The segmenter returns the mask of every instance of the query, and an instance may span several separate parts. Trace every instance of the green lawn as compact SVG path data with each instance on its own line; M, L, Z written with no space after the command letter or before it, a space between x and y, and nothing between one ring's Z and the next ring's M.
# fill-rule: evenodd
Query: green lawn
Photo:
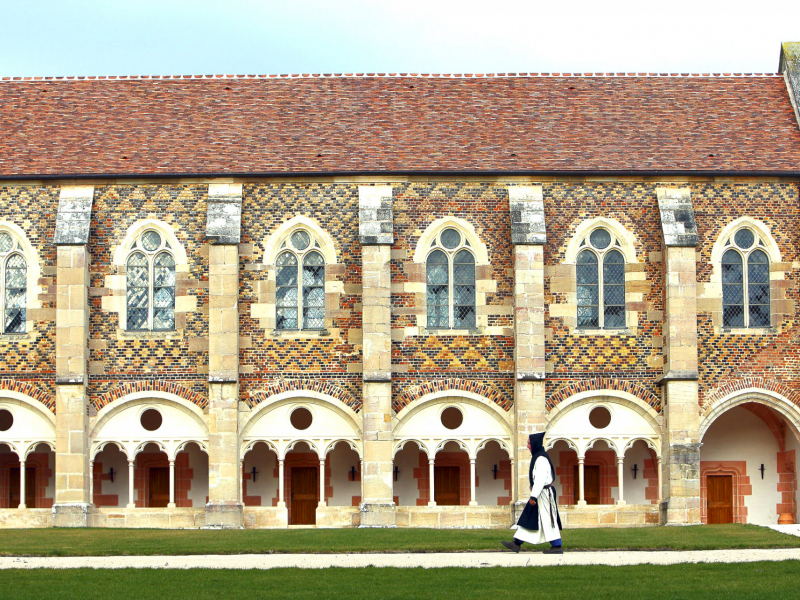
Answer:
M0 530L0 555L76 556L131 555L180 555L203 554L390 552L424 552L500 550L500 539L511 539L511 532L506 530L362 529L236 530L217 531L205 530L101 529L26 529L22 530ZM703 549L800 547L800 538L779 533L766 528L744 525L720 525L712 526L565 530L562 537L568 550L611 549L673 549L682 550Z
M615 599L782 599L797 598L800 587L800 570L796 562L762 563L743 564L703 564L695 565L612 567L548 567L457 569L336 569L314 570L284 569L267 571L215 570L49 570L17 570L0 572L0 589L5 590L4 596L16 600L61 600L190 598L196 600L216 598L323 599L331 598L444 599L490 598L495 599L540 598L550 600L569 598Z

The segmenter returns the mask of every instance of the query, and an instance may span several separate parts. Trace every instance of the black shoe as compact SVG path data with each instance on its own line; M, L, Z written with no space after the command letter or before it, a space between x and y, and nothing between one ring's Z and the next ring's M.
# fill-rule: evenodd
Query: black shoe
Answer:
M501 541L501 544L506 548L514 552L515 553L519 553L521 547L518 545L512 542L505 541Z
M551 547L547 549L543 550L543 554L563 554L563 550L562 546L554 546L556 547Z

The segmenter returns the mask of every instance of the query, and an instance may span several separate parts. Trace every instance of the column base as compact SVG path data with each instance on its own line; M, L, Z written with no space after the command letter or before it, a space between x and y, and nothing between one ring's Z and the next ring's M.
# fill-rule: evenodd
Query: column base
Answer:
M429 501L427 505L429 507L436 507L437 505L435 501Z
M278 501L276 507L279 508L286 508L286 502L284 501Z
M468 505L471 506L478 506L478 502L476 501L470 501Z
M22 510L27 509L27 506L24 504L20 504L18 507L19 510Z
M363 502L359 504L360 516L360 528L375 528L386 527L391 528L396 527L396 505L392 502Z
M172 502L171 502L167 504L167 508L176 508L176 503Z
M132 509L136 508L136 504L134 503L130 503L126 504L126 506L127 509Z
M91 513L92 505L88 503L75 503L73 504L54 504L52 508L53 518L53 527L72 528L89 527L89 518Z
M239 529L243 528L243 521L244 505L239 502L209 502L205 508L205 524L204 529Z
M577 506L587 506L587 502L584 500L580 500L577 502Z
M618 500L617 502L616 500L616 505L619 506L624 506L628 503L626 501L622 500Z

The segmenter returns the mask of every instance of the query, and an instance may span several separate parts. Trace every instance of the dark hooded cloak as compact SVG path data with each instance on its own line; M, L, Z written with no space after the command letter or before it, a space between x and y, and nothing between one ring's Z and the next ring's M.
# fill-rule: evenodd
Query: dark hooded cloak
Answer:
M544 448L543 442L545 433L537 433L529 436L532 455L529 468L529 481L531 486L533 486L533 472L536 460L541 457L545 458L550 466L553 481L555 481L555 469L553 464ZM532 505L528 501L517 523L519 526L529 530L538 531L539 527L539 512L538 505ZM555 510L555 516L559 529L563 529L557 509L557 502L555 502L555 490L551 488L546 492L553 495Z

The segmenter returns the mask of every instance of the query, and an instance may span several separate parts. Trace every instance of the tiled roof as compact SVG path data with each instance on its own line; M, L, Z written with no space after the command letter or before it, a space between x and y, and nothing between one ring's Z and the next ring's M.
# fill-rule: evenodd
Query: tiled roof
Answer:
M714 172L800 172L800 133L782 75L531 74L471 75L356 74L349 76L223 76L13 79L0 80L0 177L168 175L484 172Z

